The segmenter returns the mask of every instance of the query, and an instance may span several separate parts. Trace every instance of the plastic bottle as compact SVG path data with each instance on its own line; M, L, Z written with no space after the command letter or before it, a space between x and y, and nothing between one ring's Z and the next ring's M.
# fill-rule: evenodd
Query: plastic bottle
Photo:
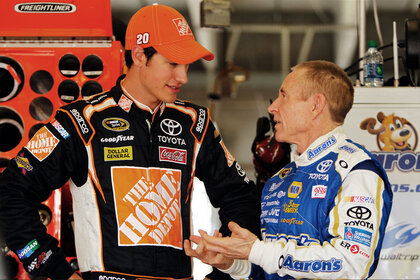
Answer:
M373 87L379 87L383 86L383 57L381 53L377 49L377 41L368 41L368 49L365 54L363 62L364 78L364 86Z

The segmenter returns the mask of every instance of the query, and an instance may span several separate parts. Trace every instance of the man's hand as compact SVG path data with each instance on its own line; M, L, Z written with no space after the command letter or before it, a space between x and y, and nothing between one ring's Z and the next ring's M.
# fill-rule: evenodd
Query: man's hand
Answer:
M202 262L224 270L230 268L234 259L248 259L253 244L258 238L258 237L246 229L242 228L236 222L229 222L228 226L232 233L231 237L224 237L216 230L213 236L208 235L205 231L199 230L200 236L190 235L190 240L198 245L195 250L192 249L191 244L188 240L184 240L184 247L185 251L188 256L195 257L202 261Z
M231 237L220 237L210 236L204 232L200 232L203 246L207 251L211 251L220 253L224 255L225 257L233 259L248 259L251 249L254 243L258 238L258 237L246 229L240 227L237 223L233 222L229 222L228 226L232 233Z
M216 252L210 251L206 249L204 244L202 241L203 239L199 236L192 235L190 236L191 244L189 240L184 240L184 248L186 255L197 258L204 263L215 267L221 269L226 269L230 267L233 263L233 259L226 258L225 256ZM222 234L215 230L214 237L222 238ZM192 242L198 244L197 248L195 250L191 247ZM201 236L206 235L208 236L205 231L199 230Z

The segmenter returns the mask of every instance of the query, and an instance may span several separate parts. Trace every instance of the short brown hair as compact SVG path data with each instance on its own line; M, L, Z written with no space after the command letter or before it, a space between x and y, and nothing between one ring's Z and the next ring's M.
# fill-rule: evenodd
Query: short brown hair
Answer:
M352 82L345 72L338 66L332 62L321 60L314 60L301 63L292 68L293 71L301 69L305 71L303 74L306 79L303 82L305 89L303 93L305 99L316 93L321 93L325 95L333 121L342 124L347 114L350 110L352 108L354 96L354 90Z

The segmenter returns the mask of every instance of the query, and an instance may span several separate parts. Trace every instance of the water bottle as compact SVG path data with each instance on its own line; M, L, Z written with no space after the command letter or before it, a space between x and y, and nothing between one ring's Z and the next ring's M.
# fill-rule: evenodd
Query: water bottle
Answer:
M365 54L363 62L364 78L364 85L370 87L378 87L383 86L383 57L381 53L377 49L377 41L368 41L368 49Z

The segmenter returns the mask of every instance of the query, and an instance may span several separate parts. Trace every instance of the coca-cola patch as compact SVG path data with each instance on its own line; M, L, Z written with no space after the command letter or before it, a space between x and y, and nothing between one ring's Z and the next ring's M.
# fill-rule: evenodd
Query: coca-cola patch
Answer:
M166 147L163 147L159 146L159 159L160 161L164 161L182 164L186 164L187 160L187 151L182 149L178 149Z

